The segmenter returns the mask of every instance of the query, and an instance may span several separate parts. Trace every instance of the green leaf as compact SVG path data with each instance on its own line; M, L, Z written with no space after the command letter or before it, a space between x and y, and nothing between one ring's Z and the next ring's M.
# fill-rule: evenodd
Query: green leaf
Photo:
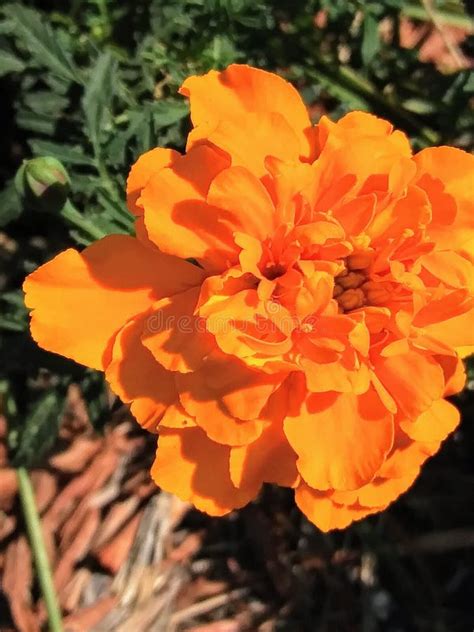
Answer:
M11 73L19 73L24 70L26 66L24 62L16 56L9 52L4 50L0 50L0 77L4 76Z
M90 157L85 154L80 146L75 146L38 139L28 141L34 155L44 155L51 156L66 164L73 165L82 165L94 167L96 162Z
M151 109L153 121L155 126L162 127L174 124L188 115L189 109L187 102L183 100L169 99L158 101L152 104L152 108Z
M61 46L55 33L45 17L37 11L18 4L10 4L3 8L5 14L13 24L14 31L21 42L29 51L35 60L43 66L50 68L56 74L69 80L79 82L79 73L69 55Z
M38 464L44 456L52 447L57 437L59 429L61 412L63 408L63 397L55 390L51 390L34 402L25 418L21 421L19 417L13 418L8 437L8 444L12 454L12 463L14 467L20 466L31 467Z
M110 108L115 91L117 78L117 63L108 50L99 56L93 68L88 80L82 102L85 118L86 128L91 144L93 145L96 156L100 155L101 138L103 134L104 127L110 118Z
M361 55L364 66L368 66L380 50L381 43L378 31L378 21L371 13L366 12L364 17L362 42L361 51Z
M13 180L7 183L4 189L0 191L0 227L2 227L14 220L21 214L22 210L21 202L15 188Z

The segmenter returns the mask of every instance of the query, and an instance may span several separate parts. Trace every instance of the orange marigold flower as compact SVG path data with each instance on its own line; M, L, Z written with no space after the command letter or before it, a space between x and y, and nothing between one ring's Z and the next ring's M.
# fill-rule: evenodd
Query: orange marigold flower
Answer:
M474 157L451 147L430 148L413 155L406 136L385 121L363 112L351 112L335 124L325 117L313 128L297 91L278 76L243 65L232 65L227 70L185 80L180 92L190 100L192 125L185 154L157 147L141 156L129 172L127 191L129 208L136 217L136 238L112 234L80 252L69 249L31 274L25 281L26 303L32 310L31 332L41 346L104 372L108 381L144 427L159 434L157 457L151 472L156 483L212 515L222 515L251 501L265 482L293 488L298 506L322 531L341 527L386 507L413 483L423 463L459 423L458 411L444 398L461 390L465 380L461 357L474 343L474 214L472 190Z

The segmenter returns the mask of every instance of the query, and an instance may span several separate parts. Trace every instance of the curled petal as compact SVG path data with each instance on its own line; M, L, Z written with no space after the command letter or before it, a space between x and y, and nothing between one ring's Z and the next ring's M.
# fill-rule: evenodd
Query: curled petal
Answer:
M201 366L204 360L215 347L214 337L208 333L205 322L194 313L201 288L197 287L188 291L173 295L154 304L152 309L145 319L142 336L142 341L146 348L151 351L156 361L171 371L186 372L196 370Z
M168 296L198 284L203 278L202 271L191 264L148 248L132 237L120 235L111 235L89 246L81 253L71 249L65 251L29 275L23 286L26 305L32 310L31 331L34 339L45 349L64 355L90 367L103 370L110 360L111 347L115 334L128 320L147 310L153 302L164 296Z
M131 411L139 423L149 431L156 432L160 421L168 407L177 402L178 396L173 375L156 362L149 350L145 348L141 342L141 337L146 315L128 322L118 334L115 340L112 352L112 359L106 370L106 377L113 391L125 402L131 402Z
M212 442L200 428L189 428L182 430L173 430L163 429L160 433L156 458L151 470L152 477L156 484L164 490L175 494L183 500L192 502L198 509L211 515L220 516L245 505L254 497L256 490L248 488L236 488L231 481L229 471L229 460L230 448Z
M315 490L302 482L295 491L295 500L297 505L310 521L318 527L321 531L326 532L336 529L344 529L352 522L363 518L371 514L382 510L384 506L368 508L357 505L348 506L334 502L327 493Z
M284 425L285 433L291 446L298 455L297 467L304 481L314 488L320 490L338 489L343 490L356 489L371 481L381 466L393 443L393 417L383 405L375 391L371 388L367 393L358 396L351 393L329 393L311 394L303 403L297 416L287 416ZM360 442L362 436L366 439Z
M312 154L310 122L306 108L295 88L277 75L244 65L233 64L221 72L212 70L204 76L189 77L183 84L179 92L190 99L192 123L195 127L224 120L232 120L238 122L245 114L252 113L263 115L270 113L278 113L285 119L289 127L295 131L300 144L300 153L308 157Z
M176 378L181 402L186 411L196 419L196 423L215 441L228 445L246 445L259 437L266 423L258 418L270 396L283 379L277 375L266 375L256 371L252 371L230 356L223 356L216 359L211 357L198 372L177 375Z
M401 429L413 440L424 442L432 442L444 440L458 426L460 419L459 411L451 404L443 399L433 402L431 407L414 420L407 419L400 422Z
M428 355L414 350L389 357L380 357L374 364L376 375L400 408L409 418L414 419L430 407L433 402L441 398L444 393L445 385L443 372L438 362Z

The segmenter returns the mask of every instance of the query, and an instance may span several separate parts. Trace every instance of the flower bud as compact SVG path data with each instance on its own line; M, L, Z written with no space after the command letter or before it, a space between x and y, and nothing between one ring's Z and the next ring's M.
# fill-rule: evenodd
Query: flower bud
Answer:
M67 200L70 188L70 180L67 172L62 163L52 157L40 157L24 161L17 173L15 179L15 184L18 194L31 206L39 210L51 212L59 212L62 208Z

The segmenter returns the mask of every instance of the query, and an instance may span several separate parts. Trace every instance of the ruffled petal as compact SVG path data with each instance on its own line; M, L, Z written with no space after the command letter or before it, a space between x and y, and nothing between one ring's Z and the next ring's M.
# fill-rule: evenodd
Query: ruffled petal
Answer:
M142 192L140 202L144 209L144 221L149 238L164 252L183 258L196 258L203 267L214 270L222 270L226 268L229 260L236 260L238 251L234 243L231 228L223 222L227 219L233 219L224 211L220 211L207 203L206 199L211 182L222 170L229 166L228 160L209 147L200 146L191 150L185 155L174 161L172 166L163 169L151 177Z
M439 364L430 356L414 350L408 352L379 358L374 363L375 373L389 393L394 399L402 411L411 419L415 419L432 405L434 401L443 397L445 385L443 372Z
M216 347L213 336L207 332L205 322L194 314L201 288L197 287L188 291L168 297L154 304L153 308L146 318L142 335L142 341L145 346L152 354L157 362L170 371L176 371L185 372L197 370L212 350Z
M401 429L413 440L424 442L428 442L443 441L449 434L455 430L460 421L460 414L456 407L444 399L441 399L434 402L427 410L414 420L407 419L400 422Z
M207 200L210 205L228 211L230 218L224 221L229 223L234 232L238 230L262 240L272 234L276 226L274 221L275 209L271 197L259 179L246 169L242 167L231 167L220 172L210 185Z
M130 212L136 216L141 216L143 213L143 209L139 201L140 194L152 176L159 172L162 169L171 165L175 160L179 159L180 154L174 150L165 148L155 148L141 155L131 168L127 181L126 191L127 195L127 204Z
M258 489L263 483L272 483L287 487L294 487L300 479L296 466L296 454L289 445L283 430L282 423L286 413L288 402L288 385L285 383L270 397L260 416L264 420L270 422L255 441L247 445L232 448L230 458L230 470L233 483L238 487L254 487Z
M358 396L351 393L324 393L310 395L303 404L297 416L291 411L284 424L285 433L291 446L298 455L297 468L307 484L318 490L338 489L343 490L357 489L371 480L381 466L393 443L393 418L382 403L372 387L367 393Z
M237 119L228 119L212 123L203 124L192 130L188 137L187 150L204 143L215 147L227 154L232 165L236 167L243 167L251 171L257 178L266 175L266 161L268 157L294 162L298 162L301 151L301 146L296 135L283 116L275 112L259 114L246 114Z
M142 331L147 317L143 316L126 324L116 337L112 352L112 359L106 370L106 377L113 391L125 402L131 402L131 412L142 426L149 431L156 432L159 424L167 408L178 401L178 397L173 374L162 367L153 357L149 350L145 348L141 342Z
M26 304L32 311L31 330L33 338L45 349L66 356L95 369L104 369L110 360L110 350L116 332L131 318L147 310L154 301L199 284L203 277L203 271L191 264L148 248L132 237L112 234L93 244L80 253L72 249L66 250L28 276L23 286Z
M231 481L229 471L229 448L212 442L200 428L190 428L178 431L165 429L160 431L157 454L151 470L151 475L156 484L165 491L175 494L183 500L192 502L199 510L215 516L221 516L248 503L255 495L255 489L236 488Z
M439 250L447 249L467 251L474 256L474 199L472 194L474 166L474 157L463 150L451 147L436 147L424 149L413 158L418 170L417 176L419 179L418 186L425 188L433 206L438 212L433 214L433 220L429 227L429 234ZM456 213L452 212L451 206L444 198L445 193L452 198L456 207Z
M336 529L344 529L354 521L359 520L371 514L382 510L384 506L368 508L356 505L348 506L340 504L334 502L327 493L317 491L302 482L295 491L295 500L297 505L310 521L318 527L321 531L326 532Z
M262 433L265 423L259 417L269 397L278 386L282 378L276 375L267 375L256 371L252 371L230 356L221 356L217 358L211 358L196 372L176 375L177 384L181 402L186 411L196 419L196 423L205 431L212 440L228 445L245 445L255 440Z
M306 108L297 90L283 79L275 74L245 65L232 64L222 72L212 70L203 76L190 77L182 85L180 93L190 98L191 117L194 127L204 124L212 124L222 120L238 120L248 113L264 114L273 112L281 115L295 132L300 143L302 156L310 157L312 153L311 136L310 129L311 125Z

